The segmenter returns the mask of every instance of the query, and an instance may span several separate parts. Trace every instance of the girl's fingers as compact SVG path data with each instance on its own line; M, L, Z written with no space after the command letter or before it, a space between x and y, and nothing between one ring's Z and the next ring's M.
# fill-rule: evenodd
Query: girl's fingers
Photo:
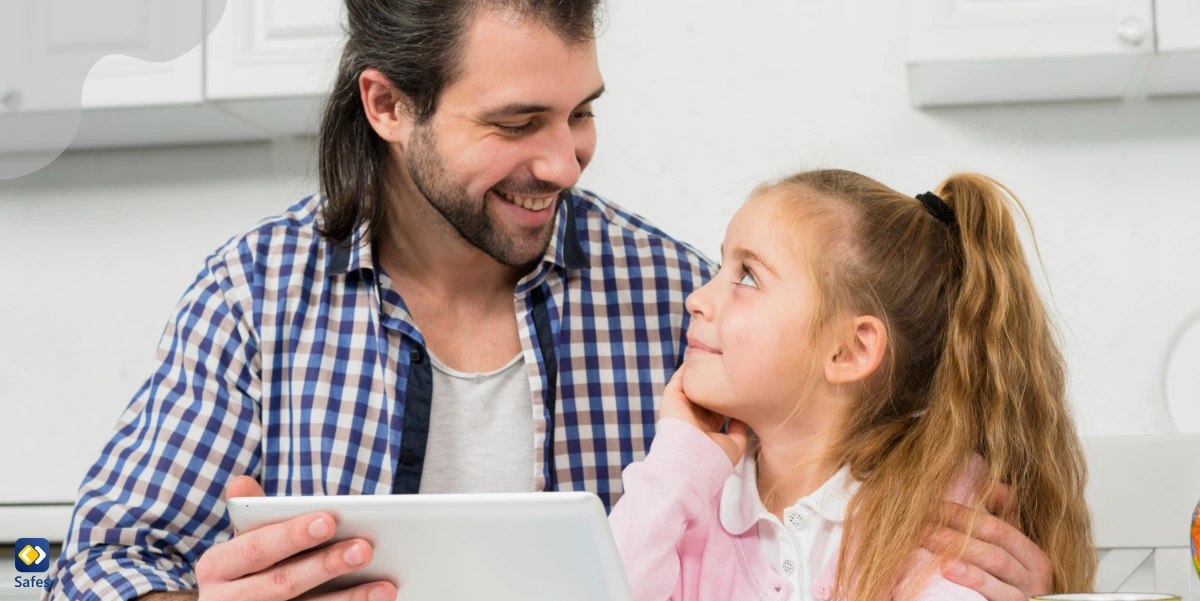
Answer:
M727 434L731 440L735 443L740 451L744 452L748 442L748 429L746 424L736 419L731 419L727 429Z

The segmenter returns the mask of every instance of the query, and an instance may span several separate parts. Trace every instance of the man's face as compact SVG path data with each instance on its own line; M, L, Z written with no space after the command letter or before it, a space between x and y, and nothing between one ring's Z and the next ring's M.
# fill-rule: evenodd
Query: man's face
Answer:
M444 90L433 118L413 129L406 154L408 171L418 190L465 239L504 265L521 267L538 259L545 251L552 233L557 206L569 188L573 187L594 153L596 137L590 106L604 89L593 42L570 46L547 27L484 10L466 33L459 78Z

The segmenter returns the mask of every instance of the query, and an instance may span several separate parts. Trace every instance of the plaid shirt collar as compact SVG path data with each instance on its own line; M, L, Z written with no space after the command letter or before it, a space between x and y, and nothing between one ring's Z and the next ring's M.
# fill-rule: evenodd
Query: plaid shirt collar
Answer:
M585 269L590 267L590 262L582 247L574 216L576 199L576 191L572 188L558 207L554 231L543 256L542 264L548 264L565 269ZM352 243L330 245L331 249L326 258L326 276L333 277L364 269L373 271L375 267L371 244ZM360 223L352 241L359 241L365 239L366 225Z

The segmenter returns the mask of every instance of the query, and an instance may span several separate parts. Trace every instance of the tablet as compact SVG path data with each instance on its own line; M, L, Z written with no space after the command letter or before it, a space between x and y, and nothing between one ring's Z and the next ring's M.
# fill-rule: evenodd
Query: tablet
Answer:
M427 601L433 599L471 601L632 601L632 596L602 504L597 496L583 492L271 497L233 498L227 506L236 530L243 532L318 510L333 514L337 525L333 542L359 537L373 543L373 560L365 567L349 575L336 578L317 590L328 591L383 579L397 584L399 601Z

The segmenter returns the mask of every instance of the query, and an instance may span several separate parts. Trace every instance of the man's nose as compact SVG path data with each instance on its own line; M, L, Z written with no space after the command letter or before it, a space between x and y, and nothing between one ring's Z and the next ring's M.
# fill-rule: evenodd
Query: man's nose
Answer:
M576 153L576 143L570 127L565 125L552 128L545 132L545 138L540 149L540 154L531 166L532 174L536 179L549 182L561 188L570 188L577 183L582 170L579 159Z

